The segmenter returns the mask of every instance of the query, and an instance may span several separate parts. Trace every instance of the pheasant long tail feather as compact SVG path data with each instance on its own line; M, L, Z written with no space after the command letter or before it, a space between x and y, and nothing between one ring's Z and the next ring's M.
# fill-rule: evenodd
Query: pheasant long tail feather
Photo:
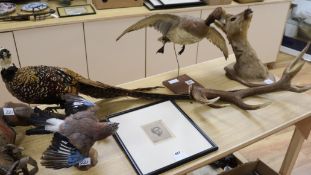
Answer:
M103 85L95 86L91 84L87 84L81 83L79 87L80 92L86 95L88 95L95 98L112 98L128 96L136 98L148 99L152 99L175 100L179 99L182 100L190 99L189 94L179 95L162 94L158 93L150 93L144 92L137 90L130 90L111 86L102 84Z
M148 99L152 99L157 100L155 99L172 100L178 100L176 99L182 100L186 100L191 98L188 94L178 95L163 94L157 93L152 93L142 92L141 89L133 90L126 89L108 85L104 84L100 82L96 82L88 79L81 78L79 81L79 89L80 93L96 98L112 98L128 96L136 98Z

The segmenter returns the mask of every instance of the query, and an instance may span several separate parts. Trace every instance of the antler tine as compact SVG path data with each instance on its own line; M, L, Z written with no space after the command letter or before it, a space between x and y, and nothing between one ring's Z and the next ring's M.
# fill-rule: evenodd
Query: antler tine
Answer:
M301 93L307 91L311 89L311 84L303 86L299 86L291 85L289 91L294 92Z
M220 100L226 101L231 103L237 106L242 109L247 110L254 110L259 109L265 107L270 104L271 104L271 102L255 105L246 104L243 100L243 99L238 92L239 91L233 92L227 91L223 91L207 89L201 87L195 86L190 86L189 90L189 94L190 94L192 98L201 103L206 104L211 107L216 108L228 107L228 104L221 105L217 104L215 104L216 100L214 100L220 98ZM208 95L211 98L217 96L217 97L212 99L208 99ZM213 101L212 102L212 103L209 102Z
M266 107L267 106L271 104L273 102L268 102L261 104L254 105L246 104L243 100L242 98L236 98L236 100L234 100L231 102L240 108L246 110L255 110Z
M190 85L188 90L191 97L192 98L203 104L206 104L212 106L210 107L214 106L218 106L216 105L210 105L213 104L219 100L220 98L221 97L217 97L210 99L208 99L205 95L204 89L197 86Z
M301 69L303 66L305 62L302 57L303 57L303 56L308 50L310 46L310 41L309 41L306 46L302 51L290 65L285 69L283 73L283 77L290 76L290 78L291 78L297 74Z
M242 100L247 97L268 93L280 91L290 91L300 93L311 89L311 84L303 86L292 85L291 82L292 78L300 71L303 66L305 62L302 57L306 53L310 46L311 42L309 41L307 45L296 59L288 66L286 68L283 73L282 78L278 81L269 85L262 86L243 89L232 91L226 91L210 89L206 89L201 87L193 86L189 89L189 93L191 97L197 101L202 103L207 104L212 107L219 107L218 105L213 103L211 104L209 103L211 98L212 99L220 96L220 100L228 102L233 104L242 109L247 110L254 110L259 109L265 107L271 103L271 102L255 105L249 105Z

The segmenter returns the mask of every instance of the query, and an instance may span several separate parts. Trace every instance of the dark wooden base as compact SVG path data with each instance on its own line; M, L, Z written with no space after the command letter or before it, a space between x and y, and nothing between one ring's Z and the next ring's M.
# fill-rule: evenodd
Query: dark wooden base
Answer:
M233 66L234 66L235 63L232 63L224 68L226 72L226 76L230 79L238 82L246 86L250 87L254 87L261 86L274 83L275 82L276 82L275 78L273 74L269 73L268 77L264 80L260 79L256 80L247 80L240 77L236 72Z
M189 93L189 87L190 85L194 85L203 87L202 85L187 75L185 74L179 76L178 77L163 81L162 84L170 90L176 94L185 94Z

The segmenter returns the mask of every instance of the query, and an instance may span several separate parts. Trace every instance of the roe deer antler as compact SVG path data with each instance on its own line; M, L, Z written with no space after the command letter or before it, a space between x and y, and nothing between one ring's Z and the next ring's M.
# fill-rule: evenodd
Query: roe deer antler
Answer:
M303 86L293 85L290 83L295 76L302 68L305 62L302 57L308 49L310 45L310 40L307 45L301 53L297 56L295 60L286 67L279 81L276 82L269 85L254 87L243 89L231 91L225 91L210 89L206 89L201 87L195 86L191 87L190 92L192 98L202 103L206 103L208 99L220 97L220 100L231 103L237 106L242 109L247 110L255 110L266 106L271 103L267 103L255 105L251 105L247 104L243 101L244 98L256 95L264 94L273 92L282 91L288 91L300 93L311 89L311 84ZM211 107L221 107L223 106L218 106L212 103Z

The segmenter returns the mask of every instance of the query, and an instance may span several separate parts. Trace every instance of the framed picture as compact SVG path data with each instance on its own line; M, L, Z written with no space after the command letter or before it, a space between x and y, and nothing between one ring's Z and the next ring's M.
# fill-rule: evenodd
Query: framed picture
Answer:
M60 18L65 17L78 16L87 15L96 14L96 12L92 6L93 5L87 4L85 5L80 5L64 7L57 7L57 11L59 15Z
M292 2L291 6L287 20L285 24L285 29L283 39L281 44L280 51L289 54L293 56L298 56L303 49L308 44L306 43L310 40L311 34L311 1L297 1L297 0ZM309 49L303 57L305 60L311 62L311 48L309 48Z
M171 101L162 101L136 108L110 116L107 121L120 123L118 131L114 136L116 140L127 156L137 173L141 175L153 175L165 172L170 169L209 153L218 149L218 148L202 130L185 114L175 102Z
M144 3L150 10L166 8L186 7L201 5L205 5L206 4L204 0L145 0Z

